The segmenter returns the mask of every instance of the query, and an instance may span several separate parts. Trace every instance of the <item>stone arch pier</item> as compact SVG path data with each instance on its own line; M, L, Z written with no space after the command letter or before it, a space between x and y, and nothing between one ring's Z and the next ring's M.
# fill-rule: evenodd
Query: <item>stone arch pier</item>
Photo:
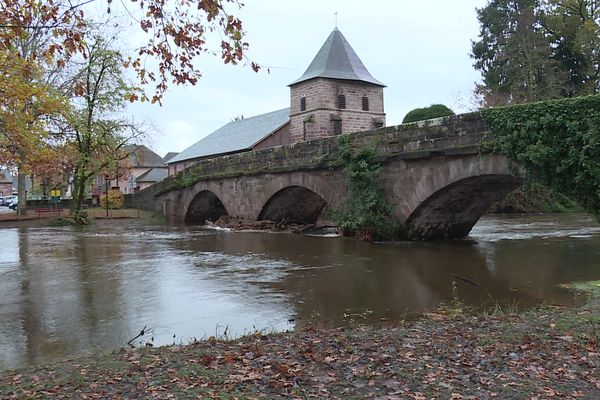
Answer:
M365 148L373 148L376 161L382 166L381 177L385 194L398 220L404 224L407 238L417 240L451 239L465 237L480 217L491 205L520 184L522 169L505 156L482 150L480 143L488 134L479 113L473 113L347 135L346 145L355 152ZM200 223L226 215L252 221L265 220L311 223L322 221L328 208L337 209L344 206L348 199L348 189L339 137L329 137L290 145L202 160L197 164L137 195L148 209L161 213L172 223Z

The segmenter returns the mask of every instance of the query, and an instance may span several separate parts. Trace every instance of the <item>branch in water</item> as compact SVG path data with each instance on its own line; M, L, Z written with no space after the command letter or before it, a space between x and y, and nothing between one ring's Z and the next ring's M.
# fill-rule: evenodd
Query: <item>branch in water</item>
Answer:
M140 332L140 333L130 340L129 340L127 344L131 347L134 348L136 347L131 343L133 342L137 339L142 336L146 333L147 325L145 325Z

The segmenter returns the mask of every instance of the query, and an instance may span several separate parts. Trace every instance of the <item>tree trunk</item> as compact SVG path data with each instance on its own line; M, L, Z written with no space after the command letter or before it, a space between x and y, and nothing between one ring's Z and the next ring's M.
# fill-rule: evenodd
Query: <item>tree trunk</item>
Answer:
M17 211L19 216L27 214L26 205L26 198L27 194L26 189L26 176L22 169L22 165L20 162L17 167L17 173L18 195L18 207Z
M26 215L26 194L27 196L26 189L26 174L22 173L21 168L18 168L18 173L17 171L18 176L17 180L18 184L18 215Z
M81 212L85 200L85 196L86 178L85 179L86 172L84 167L78 167L75 171L73 184L74 182L74 212L77 213Z

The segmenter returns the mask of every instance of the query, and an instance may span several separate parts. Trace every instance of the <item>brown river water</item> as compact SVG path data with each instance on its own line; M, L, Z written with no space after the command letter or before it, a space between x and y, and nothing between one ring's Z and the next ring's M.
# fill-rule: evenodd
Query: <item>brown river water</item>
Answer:
M458 282L456 293L461 300L475 307L525 307L541 303L572 304L575 300L573 294L559 287L559 283L600 279L600 225L590 217L582 214L533 216L485 216L475 227L467 240L433 242L367 243L340 237L310 237L291 234L217 231L193 227L150 226L136 220L102 223L80 229L69 227L24 227L0 229L0 369L38 364L97 351L107 351L121 348L145 326L149 329L140 344L151 340L154 345L182 343L211 336L234 337L257 330L281 331L312 323L337 325L363 323L382 324L409 318L452 298L452 281ZM479 286L460 280L456 275L468 279Z

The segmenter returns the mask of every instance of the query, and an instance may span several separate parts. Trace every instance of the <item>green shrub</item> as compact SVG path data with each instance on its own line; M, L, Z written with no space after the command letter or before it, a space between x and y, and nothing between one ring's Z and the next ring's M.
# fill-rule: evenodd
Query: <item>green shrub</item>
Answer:
M493 151L504 154L522 163L532 178L549 187L558 193L572 198L593 214L600 217L600 95L589 96L549 101L482 110L481 114L492 135L489 145Z
M66 217L54 218L49 220L48 223L49 226L76 226L89 225L93 223L93 219L89 216L87 212L83 211L72 211L70 216Z
M77 212L73 212L71 215L71 219L75 225L89 225L93 223L93 218L85 211L81 211Z
M363 149L355 156L350 149L348 136L340 136L338 141L344 166L344 170L349 189L349 198L346 205L341 209L333 211L332 215L334 220L346 235L355 235L365 240L382 239L390 239L398 235L400 225L385 198L384 191L379 176L381 169L381 165L374 162L374 149Z
M488 211L490 213L545 213L568 212L580 212L585 210L572 199L560 193L555 190L544 185L531 177L527 177L523 185L519 188L511 192L503 199L492 206Z
M122 193L118 190L112 190L108 192L108 209L118 209L122 208L124 203L124 199ZM102 208L106 208L106 199L107 197L105 193L100 196L100 205Z
M430 106L422 108L417 108L412 110L406 114L402 122L403 123L407 123L441 117L455 115L455 114L451 109L446 106L442 104L434 104Z

